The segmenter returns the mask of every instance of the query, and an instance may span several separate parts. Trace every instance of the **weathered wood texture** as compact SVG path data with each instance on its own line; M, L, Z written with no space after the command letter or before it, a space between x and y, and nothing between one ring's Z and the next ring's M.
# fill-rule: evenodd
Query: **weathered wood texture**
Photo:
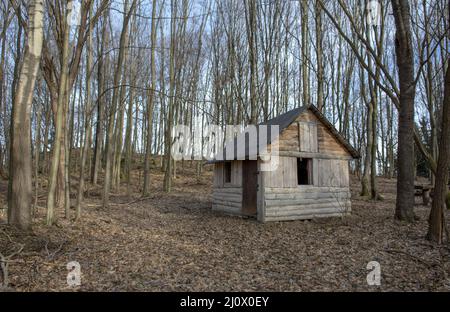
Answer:
M231 183L225 183L224 179L225 179L224 169L225 167L223 162L214 164L214 179L213 183L214 187L238 187L242 186L242 161L232 161L231 166Z
M327 128L322 124L312 112L308 110L299 116L295 121L281 133L278 139L279 151L284 151L318 153L329 156L333 155L340 156L351 156L344 146L340 144Z
M316 168L318 179L315 185L319 186L338 187L349 187L349 174L348 161L344 160L334 159L317 159L317 164Z
M212 209L216 211L221 211L227 213L234 214L238 214L238 215L242 214L242 187L237 187L233 188L229 187L227 188L214 188L213 190L212 201L213 199Z
M280 156L278 166L276 170L271 171L267 172L264 176L264 185L268 187L286 187L290 188L293 187L297 187L298 183L297 178L297 158L291 157L284 157Z
M300 121L296 123L299 130L298 132L299 152L309 152L314 153L318 152L317 137L317 123L313 121L313 122Z
M275 221L305 219L320 217L342 216L350 213L351 209L349 186L349 174L348 161L353 157L348 151L317 118L311 111L305 111L288 127L282 132L277 140L279 147L279 162L276 170L265 172L259 172L257 179L257 216L259 221ZM224 183L224 163L216 163L214 171L213 210L221 211L232 214L242 215L243 197L243 161L232 161L231 183ZM312 158L312 164L311 185L298 185L297 168L297 158Z
M348 188L334 187L324 187L302 186L297 188L274 188L266 187L264 191L265 197L264 203L265 207L265 221L281 221L286 220L309 219L321 217L343 216L349 214L351 210L350 193Z
M343 187L349 187L349 176L348 161L340 159L313 159L312 172L312 185L320 187L322 186ZM297 158L293 157L279 156L279 164L276 170L269 172L264 176L265 178L264 183L266 187L279 187L290 188L303 187L298 185L297 172Z
M243 174L242 181L243 186L242 209L242 214L250 216L257 216L257 196L258 174L258 164L256 160L247 160L243 162L243 166L242 170Z
M258 169L259 173L257 178L258 182L257 191L257 220L260 222L265 222L265 207L264 203L265 197L265 177L269 173L265 171L261 171L264 162L260 160L259 162L258 160Z
M242 214L242 161L233 161L231 164L231 183L224 183L225 174L224 173L224 163L216 163L214 166L214 179L212 199L213 203L212 208L213 210L233 214Z

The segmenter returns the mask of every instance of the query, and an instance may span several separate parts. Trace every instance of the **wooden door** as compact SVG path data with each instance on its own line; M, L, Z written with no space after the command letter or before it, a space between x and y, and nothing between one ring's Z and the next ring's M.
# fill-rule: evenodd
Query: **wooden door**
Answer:
M244 160L243 163L243 192L242 213L245 215L256 216L257 212L257 185L258 181L257 176L257 160Z

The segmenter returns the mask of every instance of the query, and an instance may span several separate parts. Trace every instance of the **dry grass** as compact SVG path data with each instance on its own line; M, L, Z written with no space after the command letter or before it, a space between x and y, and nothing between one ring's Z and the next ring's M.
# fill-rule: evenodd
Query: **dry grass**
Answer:
M379 179L380 191L386 199L382 202L373 202L359 198L357 180L352 183L352 216L341 218L261 224L253 220L227 216L210 211L211 173L207 172L198 182L192 169L187 169L174 183L172 194L161 193L162 173L153 173L153 196L140 201L137 186L141 177L133 177L135 184L128 197L126 186L113 196L110 208L104 211L100 207L99 189L92 188L84 206L83 221L76 223L60 218L57 226L47 227L43 225L45 209L39 208L32 233L22 233L0 224L0 252L7 254L12 252L21 244L25 244L24 250L9 263L10 287L20 291L53 291L70 290L66 283L68 261L77 261L81 264L82 284L78 289L85 291L362 291L413 290L450 291L450 252L448 246L441 247L433 246L424 239L429 208L416 204L416 211L421 220L413 224L396 224L392 219L395 200L395 181ZM374 260L380 262L382 274L381 286L368 286L366 280L368 262ZM39 205L45 206L44 196ZM1 181L3 190L6 183Z

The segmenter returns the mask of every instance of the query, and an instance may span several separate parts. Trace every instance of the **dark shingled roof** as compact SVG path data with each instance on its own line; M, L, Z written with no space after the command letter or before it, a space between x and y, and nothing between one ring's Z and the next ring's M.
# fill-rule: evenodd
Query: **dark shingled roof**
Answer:
M263 123L259 124L260 125L279 125L280 134L284 129L285 129L291 125L296 119L297 117L308 109L308 106L301 106L303 107L296 108L292 110L278 116Z
M297 118L300 115L309 109L324 125L344 148L349 152L351 156L355 158L359 158L360 156L357 150L352 147L351 145L338 131L318 109L313 105L308 105L297 108L280 115L263 123L258 124L258 126L263 125L268 125L267 138L267 144L271 144L271 131L270 126L274 125L278 125L280 134L294 122ZM245 156L248 157L250 153L249 154L248 134L244 131L239 136L246 135ZM234 151L235 159L237 159L237 137L233 141L234 147ZM226 160L221 160L213 159L215 160L208 161L209 164L213 163L222 162ZM226 145L230 143L226 143L225 147L222 151L223 155L224 155L223 159L225 159L226 151ZM258 136L259 138L259 127L257 127ZM259 152L259 139L257 146Z

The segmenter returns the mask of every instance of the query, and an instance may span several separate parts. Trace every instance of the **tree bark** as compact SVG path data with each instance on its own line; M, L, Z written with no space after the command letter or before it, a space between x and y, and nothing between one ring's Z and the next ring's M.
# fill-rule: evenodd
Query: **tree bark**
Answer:
M309 69L308 65L309 57L309 42L308 38L309 18L309 9L307 0L301 0L301 29L302 41L301 39L302 45L302 93L303 101L302 105L310 105L310 97L309 92L310 88L309 83Z
M143 196L148 196L150 192L150 165L151 155L153 120L153 109L154 89L156 85L155 46L156 46L156 5L158 1L154 0L152 6L152 13L151 36L151 86L147 95L147 132L146 149L144 171L144 175Z
M247 32L249 53L250 73L250 124L256 125L258 117L257 104L257 97L258 99L257 90L257 55L256 36L257 14L256 4L256 0L248 0L245 4L247 24Z
M323 52L323 47L322 14L322 8L319 1L320 0L316 0L315 7L315 11L316 17L315 15L316 35L316 49L317 71L317 107L320 112L323 112L324 106L324 75Z
M112 101L109 116L109 121L107 134L108 138L106 146L106 157L105 178L104 183L102 204L105 209L109 203L109 194L111 186L112 167L114 164L114 153L115 149L114 140L114 133L115 119L119 96L119 85L122 73L122 69L124 58L128 33L128 27L131 16L131 14L136 3L136 0L133 0L131 7L127 13L125 13L120 41L119 55L114 77L114 87ZM126 12L128 8L128 0L126 0L124 5Z
M433 200L429 220L429 225L427 237L428 240L441 244L443 241L443 235L446 230L446 226L444 212L445 201L449 193L448 187L450 159L450 65L450 58L447 62L447 68L445 82L444 100L442 110L442 127L439 144L439 154L437 167L438 167L435 178L435 184Z
M61 160L65 155L62 150L64 147L64 119L66 93L67 91L67 82L69 74L68 64L69 62L68 58L69 42L69 31L68 18L72 9L73 0L68 0L63 20L64 29L62 55L62 63L58 95L57 112L55 120L55 137L49 178L49 182L47 204L47 215L46 219L47 225L53 225L55 218L55 193L58 182L58 171L60 174L59 184L65 183L63 171L65 170L64 165L61 169Z
M103 129L104 107L104 98L103 96L97 99L97 112L96 129L95 136L94 159L91 174L91 180L92 184L96 185L98 178L98 173L101 169L102 147L104 133ZM101 42L99 39L98 43L100 47L99 54L103 56L107 42L107 28L108 12L106 9L103 15L101 35ZM98 77L98 92L99 96L103 94L104 87L104 70L105 72L104 63L104 59L107 57L100 57L97 70L98 70L97 79Z
M410 8L409 1L405 0L392 0L393 12L395 18L396 30L396 39L395 43L400 89L399 106L398 137L398 167L397 194L395 215L395 219L410 222L414 222L414 174L415 170L414 161L414 109L415 93L414 60L414 53L412 45L412 36L410 20Z
M92 23L89 23L88 37L87 42L87 49L86 72L86 104L84 109L85 113L85 120L84 141L81 146L81 154L82 152L80 167L79 183L78 188L76 207L76 220L80 219L81 215L81 207L83 200L84 191L85 183L85 168L90 148L91 126L91 72L93 52L92 47ZM92 19L92 9L93 3L91 1L89 11L89 18Z
M10 155L11 159L10 174L10 197L8 201L8 223L23 229L28 230L31 226L32 177L31 160L31 124L30 119L34 88L39 67L42 49L43 35L43 0L34 0L29 3L28 39L23 60L23 64L20 71L16 93L14 98L11 128L11 151Z

